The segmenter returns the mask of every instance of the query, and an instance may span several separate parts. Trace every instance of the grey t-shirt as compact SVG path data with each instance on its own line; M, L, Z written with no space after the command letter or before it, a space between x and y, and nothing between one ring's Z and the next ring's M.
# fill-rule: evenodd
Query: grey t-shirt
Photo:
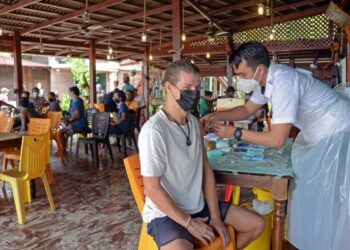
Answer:
M168 119L162 110L152 117L143 127L139 136L139 141L141 168L141 175L148 177L161 176L161 184L179 207L189 214L200 212L204 207L204 197L202 189L203 169L203 164L202 145L198 121L193 115L189 114L187 118L189 123L191 146L186 146L186 137L177 124ZM155 218L167 216L152 202L152 200L147 196L143 213L143 220L148 223ZM186 134L188 134L188 127L186 125L182 127Z

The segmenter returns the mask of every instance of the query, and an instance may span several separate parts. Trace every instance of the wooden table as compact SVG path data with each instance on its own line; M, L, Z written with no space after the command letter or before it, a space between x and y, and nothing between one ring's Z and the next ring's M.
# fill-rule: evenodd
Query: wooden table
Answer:
M20 148L21 146L21 145L23 134L7 133L0 133L0 151L6 148L12 147L16 147Z
M250 162L246 162L242 160L242 153L230 152L218 158L209 158L209 161L214 170L215 177L218 184L229 184L249 188L259 188L271 191L274 199L274 224L272 240L272 250L282 250L284 241L284 231L286 211L286 204L288 197L288 187L289 181L293 176L292 168L290 158L292 142L290 141L284 149L280 150L272 150L274 149L265 150L265 157L264 161Z

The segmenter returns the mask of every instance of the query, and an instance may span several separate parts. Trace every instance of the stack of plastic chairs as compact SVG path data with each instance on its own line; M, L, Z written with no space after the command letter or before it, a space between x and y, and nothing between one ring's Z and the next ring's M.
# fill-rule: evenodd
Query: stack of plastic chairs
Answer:
M62 112L60 111L55 112L51 111L50 110L47 114L47 118L51 120L51 124L50 139L55 141L57 145L59 155L61 159L62 160L64 156L64 151L62 143L62 140L60 132L60 127L62 115Z
M0 117L0 133L11 133L13 132L13 128L15 119L15 117L8 117L2 116L4 117Z
M131 188L134 197L140 213L142 213L143 208L145 203L145 199L143 181L143 177L141 176L139 155L135 154L124 159L124 163ZM147 226L144 222L141 229L139 244L137 250L157 250L158 248L155 242L151 236L147 232ZM214 241L207 246L202 246L198 249L203 250L220 250L224 249L222 244L222 240L218 235ZM235 237L233 228L229 226L228 229L230 233L231 237L231 242L226 250L236 250L235 243ZM196 241L196 243L201 243Z
M22 145L20 155L20 161L19 168L15 168L0 172L0 179L10 183L12 188L19 225L25 223L25 212L24 205L25 199L30 199L30 180L41 178L44 184L45 189L50 205L52 211L55 211L55 204L53 200L46 171L47 163L47 158L46 156L49 149L50 139L49 133L38 135L23 136Z

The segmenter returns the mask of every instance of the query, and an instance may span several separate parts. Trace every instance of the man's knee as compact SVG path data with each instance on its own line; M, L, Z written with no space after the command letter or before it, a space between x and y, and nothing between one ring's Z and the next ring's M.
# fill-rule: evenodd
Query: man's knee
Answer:
M185 239L177 239L165 245L160 248L162 250L192 250L193 248L193 244L189 241Z

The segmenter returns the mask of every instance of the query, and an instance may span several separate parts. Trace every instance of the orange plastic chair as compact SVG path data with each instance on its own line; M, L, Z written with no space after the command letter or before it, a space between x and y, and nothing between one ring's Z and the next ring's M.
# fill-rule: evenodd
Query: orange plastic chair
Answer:
M15 117L0 117L0 133L9 133L13 132L14 123L15 119Z
M51 120L49 119L35 118L31 118L29 122L29 134L33 135L38 134L50 133L51 122ZM7 168L8 161L10 161L13 169L15 166L15 161L19 161L20 159L20 150L18 149L6 149L4 150L3 161L2 169L4 172ZM52 182L53 178L50 161L49 162L50 155L50 151L48 151L46 156L47 160L47 169L49 177L50 182ZM3 185L4 187L4 182Z
M47 114L47 118L51 120L51 126L50 139L55 141L57 145L59 155L61 159L62 160L64 156L63 148L60 131L60 127L62 115L62 112L60 111L56 112L52 111L49 111Z
M0 117L5 117L6 116L6 112L2 110L0 110Z
M48 197L49 203L52 211L55 211L55 204L53 200L50 187L48 181L46 170L47 161L46 157L42 157L42 155L46 155L49 147L49 133L39 135L24 136L22 140L22 144L20 156L20 163L19 168L15 168L0 172L0 180L8 181L11 185L15 203L18 220L19 224L25 224L25 216L24 201L30 194L30 188L29 186L30 180L40 178L42 179L46 193Z
M145 199L143 181L143 177L141 176L139 155L137 154L124 158L124 163L131 188L134 197L138 208L141 214L145 203ZM139 243L138 250L156 250L158 249L157 245L153 239L154 238L147 233L147 224L143 223L141 230ZM222 245L222 241L220 237L216 237L214 241L210 245L206 246L202 246L198 249L203 250L221 250L225 248ZM230 233L231 237L231 241L230 245L225 249L229 250L236 250L235 243L235 237L233 228L229 225L228 229ZM201 243L196 241L196 243Z
M99 112L105 112L105 107L103 103L94 103L93 107L94 105L94 109L95 108L99 110Z

